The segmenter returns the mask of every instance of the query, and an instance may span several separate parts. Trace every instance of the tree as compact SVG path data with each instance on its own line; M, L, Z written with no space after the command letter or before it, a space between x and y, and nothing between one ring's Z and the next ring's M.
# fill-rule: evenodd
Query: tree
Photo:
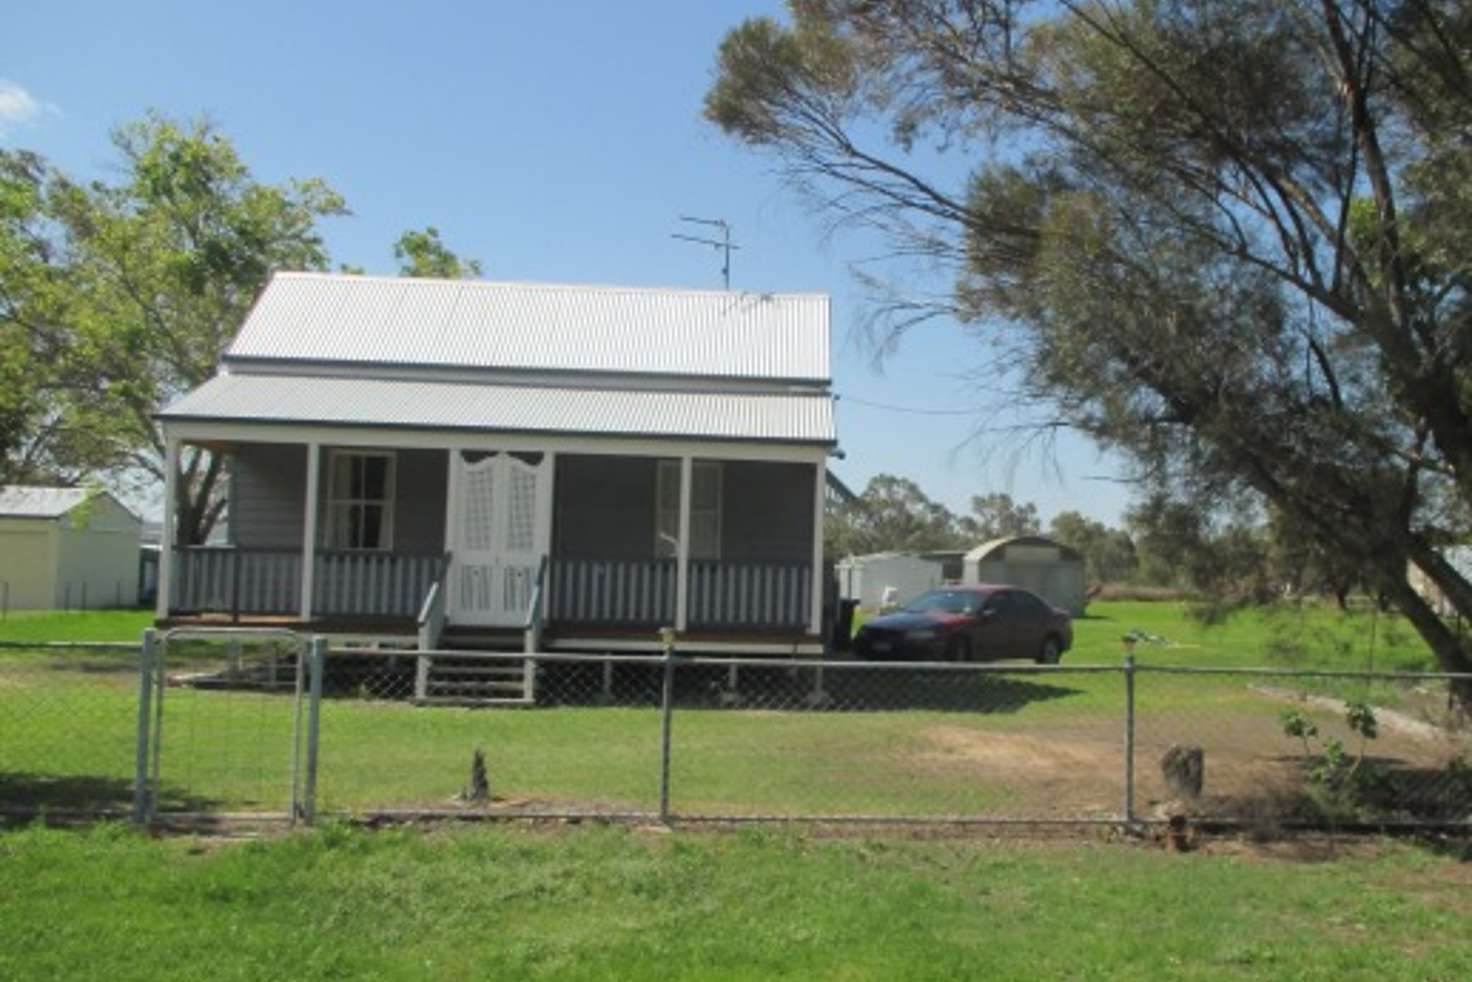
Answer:
M1041 529L1036 507L1033 503L1016 503L1007 493L991 493L971 497L971 515L961 519L961 526L966 535L976 543L1007 537L1038 534Z
M939 307L897 298L886 305L896 332L939 311L1010 334L1030 396L1100 443L1129 457L1141 486L1207 517L1250 508L1277 510L1320 547L1372 576L1375 587L1403 611L1447 670L1472 671L1469 650L1408 584L1407 564L1413 561L1465 617L1472 614L1472 586L1435 549L1445 533L1428 501L1472 502L1472 190L1472 63L1472 8L1448 0L1066 0L789 0L791 23L750 19L725 36L705 115L747 145L771 150L832 220L873 225L903 253L925 255L955 270L955 294ZM924 143L969 157L969 177L956 187L912 149Z
M871 479L857 501L841 506L825 523L825 549L832 558L884 551L926 551L961 547L966 541L958 530L955 516L942 504L932 501L912 480L882 473Z
M439 231L431 226L422 231L412 230L404 232L394 244L394 255L400 264L400 274L404 276L454 279L478 277L482 275L481 262L473 259L463 260L441 242Z
M41 370L42 410L30 402L0 406L0 412L19 433L5 436L6 465L24 472L40 470L163 481L167 451L152 416L158 408L214 375L219 356L274 269L325 269L328 257L316 223L322 217L347 213L342 198L319 179L270 185L255 180L228 140L203 120L184 124L153 114L112 134L122 169L117 183L77 184L32 153L4 151L0 158L7 212L0 283L0 344ZM176 507L181 542L203 542L225 506L222 454L191 446L181 456Z
M1124 518L1137 549L1141 579L1154 585L1186 587L1205 596L1204 612L1214 617L1249 602L1269 602L1280 596L1284 589L1268 560L1269 545L1263 528L1249 515L1239 515L1220 522L1191 502L1178 501L1156 493L1130 509Z
M1139 563L1134 543L1127 531L1109 527L1076 511L1065 511L1054 516L1050 524L1050 537L1077 550L1085 557L1088 581L1095 585L1127 582L1135 576Z

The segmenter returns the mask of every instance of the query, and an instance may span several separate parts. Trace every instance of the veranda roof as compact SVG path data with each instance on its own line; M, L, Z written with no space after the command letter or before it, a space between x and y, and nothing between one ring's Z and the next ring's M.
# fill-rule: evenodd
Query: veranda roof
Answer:
M161 420L302 424L637 437L759 441L829 445L836 443L832 397L821 393L706 392L523 385L500 385L251 373L219 375L159 413Z

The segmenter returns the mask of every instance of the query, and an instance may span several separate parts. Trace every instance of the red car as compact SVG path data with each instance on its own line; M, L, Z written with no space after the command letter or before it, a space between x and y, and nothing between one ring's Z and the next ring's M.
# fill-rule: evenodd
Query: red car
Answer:
M861 626L854 639L854 650L858 658L877 660L960 661L1028 658L1042 664L1056 664L1072 643L1071 618L1066 611L1053 607L1029 591L1006 585L978 584L945 587L932 590L913 600L901 610L872 619Z

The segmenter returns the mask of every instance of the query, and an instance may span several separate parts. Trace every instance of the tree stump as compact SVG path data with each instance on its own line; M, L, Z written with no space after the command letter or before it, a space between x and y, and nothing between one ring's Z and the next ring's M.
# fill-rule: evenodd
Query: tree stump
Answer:
M1167 785L1175 795L1182 797L1197 798L1201 793L1204 780L1204 751L1200 746L1171 745L1161 759L1161 770Z
M489 783L486 768L483 748L477 747L474 752L471 769L470 783L463 796L464 801L475 803L483 803L489 801L490 797Z

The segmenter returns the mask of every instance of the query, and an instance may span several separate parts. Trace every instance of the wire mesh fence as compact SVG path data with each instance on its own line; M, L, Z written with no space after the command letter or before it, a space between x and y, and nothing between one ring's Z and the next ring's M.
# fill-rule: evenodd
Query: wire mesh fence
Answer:
M128 813L132 808L136 759L140 650L138 645L74 644L0 648L0 812L23 815L39 810L93 814Z
M154 652L150 747L151 808L156 813L239 813L288 816L294 813L302 763L301 716L305 709L302 686L307 644L292 632L211 630L164 632Z
M1451 695L1449 676L1314 672L1256 669L1141 668L1136 672L1134 789L1142 818L1162 818L1175 811L1248 824L1364 822L1371 823L1472 823L1472 729ZM1189 753L1200 765L1181 763Z
M662 669L647 658L585 660L458 652L398 655L336 649L324 655L320 711L317 803L318 813L368 810L428 812L480 808L507 814L652 814L658 810ZM508 711L488 712L486 706L504 706Z
M1018 665L887 665L695 659L678 662L670 783L673 813L687 817L855 818L956 820L1104 818L1120 811L1124 691L1114 670L1041 668Z
M452 814L502 816L642 816L678 820L766 820L1129 823L1182 817L1243 825L1431 824L1472 828L1472 729L1452 694L1453 676L1119 665L905 664L672 656L399 651L312 644L286 633L210 631L172 634L139 648L0 651L0 809L126 813L142 778L147 815L198 814L312 818L324 814Z

